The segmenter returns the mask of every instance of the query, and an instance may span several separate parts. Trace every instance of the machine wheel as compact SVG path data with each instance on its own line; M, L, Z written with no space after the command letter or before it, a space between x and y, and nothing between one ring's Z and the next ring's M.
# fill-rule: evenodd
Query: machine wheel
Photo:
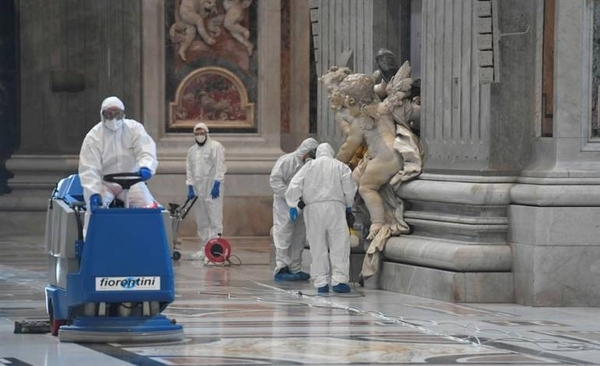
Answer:
M48 305L48 312L50 324L50 331L51 335L56 336L58 336L58 334L60 326L67 324L65 320L55 319L54 314L54 312L52 300L49 300Z
M181 253L178 251L174 251L172 255L172 259L175 261L178 261L181 257Z

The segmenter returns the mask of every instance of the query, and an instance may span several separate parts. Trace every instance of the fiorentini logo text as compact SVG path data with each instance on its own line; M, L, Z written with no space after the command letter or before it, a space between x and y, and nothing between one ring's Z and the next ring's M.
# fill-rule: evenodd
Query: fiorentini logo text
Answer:
M95 282L96 291L119 291L154 290L160 290L160 276L141 277L135 276L133 277L96 277Z

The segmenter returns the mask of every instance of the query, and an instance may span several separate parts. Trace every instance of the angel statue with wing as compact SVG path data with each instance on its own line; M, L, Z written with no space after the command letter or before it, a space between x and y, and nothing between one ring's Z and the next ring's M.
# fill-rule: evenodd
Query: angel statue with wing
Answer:
M359 193L368 211L371 223L367 239L372 241L370 245L382 249L389 236L409 233L410 229L403 219L403 203L396 193L399 186L404 182L416 177L421 173L423 150L419 139L411 128L410 121L418 121L420 108L417 95L419 91L410 76L411 64L407 61L392 75L384 75L390 70L385 68L371 75L358 73L352 74L345 68L333 67L320 80L326 86L337 124L341 127L346 139L338 151L337 158L344 163L349 163L362 146L366 144L366 152L352 173L359 188ZM386 50L381 50L378 56L385 55ZM382 76L383 80L377 85L376 80Z

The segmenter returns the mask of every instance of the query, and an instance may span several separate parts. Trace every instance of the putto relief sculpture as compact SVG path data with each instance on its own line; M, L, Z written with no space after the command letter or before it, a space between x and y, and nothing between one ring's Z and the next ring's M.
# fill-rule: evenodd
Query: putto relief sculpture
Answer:
M396 193L402 183L415 178L421 173L423 150L418 137L411 128L411 122L418 122L420 108L419 101L420 88L410 77L410 64L407 60L399 69L391 64L394 56L388 50L381 50L376 58L380 69L372 75L356 73L352 74L348 68L334 66L320 79L328 93L336 124L341 130L345 139L337 154L337 159L352 166L358 155L362 156L353 171L353 176L359 187L359 193L369 214L371 225L366 239L371 241L363 267L363 277L368 278L377 271L379 257L377 253L381 252L388 238L393 235L408 234L410 230L403 217L404 207L402 200Z
M210 49L215 47L224 40L223 35L227 34L242 45L246 53L251 56L254 50L254 45L250 40L250 30L242 24L247 21L249 8L253 0L173 0L176 2L174 23L171 25L169 33L171 40L178 48L177 53L182 61L188 61L188 52L196 41Z
M216 0L181 0L178 9L175 14L175 22L170 29L170 35L173 43L179 43L179 48L178 53L182 60L186 61L186 52L198 34L203 42L210 46L216 43L215 38L219 36L221 32L221 26L223 22L224 16L218 14Z
M249 41L250 35L250 31L240 23L244 18L246 10L251 4L253 0L223 0L223 7L225 11L224 26L231 35L236 40L246 47L249 56L253 54L254 45Z

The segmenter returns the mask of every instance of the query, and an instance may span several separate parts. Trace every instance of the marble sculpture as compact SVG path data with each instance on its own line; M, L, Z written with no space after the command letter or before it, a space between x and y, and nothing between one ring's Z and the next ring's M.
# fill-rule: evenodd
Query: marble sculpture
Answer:
M369 232L366 239L371 241L363 267L362 277L367 278L377 272L379 256L388 238L393 235L408 234L410 230L403 217L404 207L402 199L396 193L402 183L415 178L421 173L423 150L419 138L411 128L411 122L417 122L420 115L419 97L410 74L410 64L407 60L397 71L394 75L384 75L391 69L383 67L372 75L353 73L346 67L333 66L320 80L328 92L331 106L334 111L334 120L342 132L345 139L337 154L337 159L350 165L353 170L353 176L359 187L358 191L370 216ZM355 167L352 162L357 154L362 155ZM389 51L383 50L377 56L388 55Z

